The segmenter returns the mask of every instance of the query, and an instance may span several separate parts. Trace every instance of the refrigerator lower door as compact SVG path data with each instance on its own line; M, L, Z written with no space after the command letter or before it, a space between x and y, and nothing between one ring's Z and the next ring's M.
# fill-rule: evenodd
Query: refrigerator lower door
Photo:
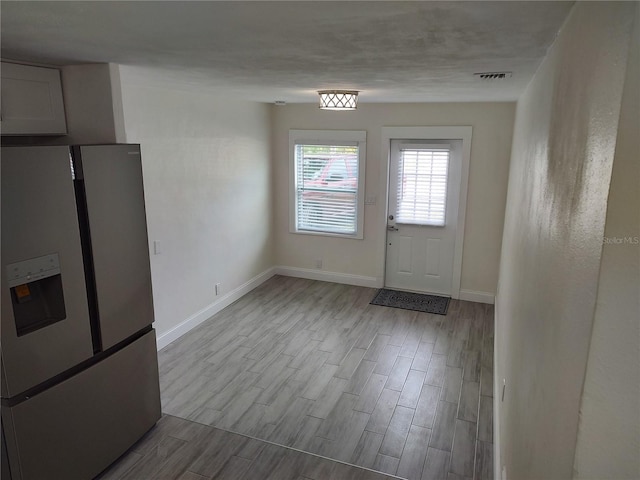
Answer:
M86 480L94 477L111 464L155 424L161 414L155 334L153 330L134 342L86 370L14 407L3 408L2 417L13 480L72 479Z
M84 186L90 230L102 345L105 350L114 345L153 322L153 307L148 243L143 186L142 169L139 145L102 145L98 146L82 146L74 152L74 160L81 163L81 180Z
M2 351L2 397L13 397L57 375L91 357L93 352L77 207L71 168L69 146L49 147L3 147L1 161L1 248L2 268L0 272Z

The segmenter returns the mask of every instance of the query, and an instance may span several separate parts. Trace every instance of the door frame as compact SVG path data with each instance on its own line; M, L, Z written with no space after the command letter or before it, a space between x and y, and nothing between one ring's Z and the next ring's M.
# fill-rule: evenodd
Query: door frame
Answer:
M382 127L380 190L383 194L384 208L379 209L382 213L379 220L379 227L381 234L381 269L382 275L379 286L384 287L386 272L387 223L390 165L390 152L391 140L423 140L427 141L434 140L453 139L462 141L462 159L459 200L455 242L451 296L455 299L460 298L460 290L466 209L472 133L472 126L409 126L405 127Z

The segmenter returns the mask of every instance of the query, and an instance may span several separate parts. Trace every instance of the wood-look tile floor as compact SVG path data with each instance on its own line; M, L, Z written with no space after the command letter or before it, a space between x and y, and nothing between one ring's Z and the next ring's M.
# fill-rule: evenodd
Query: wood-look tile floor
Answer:
M163 412L175 416L408 479L488 479L492 477L493 349L493 306L452 299L447 316L369 305L375 289L276 276L159 352L160 377Z
M157 425L130 449L126 454L99 476L96 480L254 480L393 480L393 477L355 467L277 445L172 416L164 415Z

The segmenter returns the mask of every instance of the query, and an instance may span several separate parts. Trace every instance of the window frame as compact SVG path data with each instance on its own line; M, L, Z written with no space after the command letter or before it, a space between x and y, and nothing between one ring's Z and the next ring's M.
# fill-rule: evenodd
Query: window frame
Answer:
M424 222L412 222L400 221L398 212L400 209L397 186L396 187L396 197L394 201L396 208L396 223L405 225L422 226L436 228L445 228L447 225L447 216L446 212L449 201L449 196L448 187L450 171L451 152L452 146L450 140L433 140L428 142L417 140L395 140L391 147L397 149L397 159L390 161L390 171L393 170L391 164L395 164L395 169L398 174L400 162L404 161L402 154L403 150L422 150L426 151L447 150L447 170L445 178L444 210L442 223Z
M323 236L362 240L364 236L365 176L366 168L366 131L354 130L289 130L289 229L290 233L305 235ZM358 179L356 197L356 232L351 234L323 231L302 230L298 229L297 214L297 168L295 155L296 145L314 144L325 145L340 145L356 144L358 148Z
M471 146L473 139L473 126L408 126L402 127L382 126L381 131L381 149L382 161L378 188L383 198L388 198L389 193L390 155L391 141L419 139L429 143L443 139L458 140L462 142L460 154L461 155L460 190L458 197L458 206L452 289L451 298L460 298L460 292L462 265L462 257L464 246L464 235L469 183L469 175L471 152ZM383 208L379 209L376 224L376 231L380 233L380 253L377 266L382 275L379 279L379 287L384 286L386 263L386 241L389 211L387 205Z

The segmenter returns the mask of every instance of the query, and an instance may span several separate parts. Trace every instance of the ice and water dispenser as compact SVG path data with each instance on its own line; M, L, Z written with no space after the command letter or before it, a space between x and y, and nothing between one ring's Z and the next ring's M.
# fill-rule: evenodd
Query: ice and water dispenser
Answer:
M65 319L66 315L59 258L57 253L47 255L7 265L8 285L11 291L11 299L16 327L18 337Z

